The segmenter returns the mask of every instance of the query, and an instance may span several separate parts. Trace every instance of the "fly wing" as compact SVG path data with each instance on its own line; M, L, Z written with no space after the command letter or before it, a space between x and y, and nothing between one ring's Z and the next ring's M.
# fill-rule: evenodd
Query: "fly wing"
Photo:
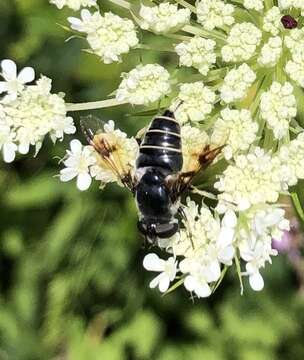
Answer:
M207 168L220 153L221 153L223 146L218 147L211 149L209 145L204 148L204 149L198 156L198 164L197 168L191 171L187 172L181 172L177 175L171 176L166 177L167 186L170 188L172 200L174 202L180 197L182 193L189 189L194 177L203 170Z
M125 169L122 162L117 153L113 155L116 149L114 144L112 144L107 137L107 133L105 127L105 122L96 117L92 115L89 115L80 119L80 124L82 131L85 136L88 143L93 147L109 170L120 180L123 185L131 191L134 192L134 182L132 177L130 171Z

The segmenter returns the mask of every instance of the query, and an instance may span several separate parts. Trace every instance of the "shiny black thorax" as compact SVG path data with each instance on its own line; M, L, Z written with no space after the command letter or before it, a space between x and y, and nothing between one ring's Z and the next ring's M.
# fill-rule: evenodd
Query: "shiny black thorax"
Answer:
M165 237L172 236L178 229L178 224L174 217L177 211L170 197L170 192L165 179L170 175L174 175L181 171L183 163L181 138L180 133L180 125L175 119L173 112L167 111L164 114L153 119L146 133L140 146L139 154L136 163L137 173L140 179L135 190L135 195L138 207L141 217L139 224L140 231L153 242L156 237Z

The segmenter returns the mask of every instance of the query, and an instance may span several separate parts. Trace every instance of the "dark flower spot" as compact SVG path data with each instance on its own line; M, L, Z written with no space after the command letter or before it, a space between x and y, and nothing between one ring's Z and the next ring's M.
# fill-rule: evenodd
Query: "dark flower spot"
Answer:
M297 27L298 23L293 17L289 15L286 15L281 18L281 21L285 29L293 29Z

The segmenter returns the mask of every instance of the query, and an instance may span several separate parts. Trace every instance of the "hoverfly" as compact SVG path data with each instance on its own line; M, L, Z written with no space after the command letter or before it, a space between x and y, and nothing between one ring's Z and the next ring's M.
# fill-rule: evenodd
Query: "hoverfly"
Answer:
M188 172L182 172L183 162L181 131L179 122L175 119L174 112L167 110L160 116L156 116L151 122L139 143L139 149L133 176L130 171L126 172L117 164L113 154L114 149L101 132L96 132L90 125L92 116L81 119L81 128L89 143L99 155L101 160L105 162L120 180L123 185L133 193L139 213L138 229L145 237L148 243L155 245L158 239L169 238L179 231L178 213L183 214L180 202L181 195L188 190L195 175L210 164L221 151L222 147L211 149L208 145L198 152L196 169Z

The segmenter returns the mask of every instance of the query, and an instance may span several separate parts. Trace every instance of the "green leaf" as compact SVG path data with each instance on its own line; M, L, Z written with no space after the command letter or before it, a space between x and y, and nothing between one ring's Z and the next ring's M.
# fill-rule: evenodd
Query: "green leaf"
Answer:
M27 181L22 181L10 187L4 197L4 202L10 207L17 209L24 209L28 208L39 207L39 208L48 206L58 200L62 195L63 188L60 185L59 179L54 177L54 173L45 172L40 175L34 175Z

